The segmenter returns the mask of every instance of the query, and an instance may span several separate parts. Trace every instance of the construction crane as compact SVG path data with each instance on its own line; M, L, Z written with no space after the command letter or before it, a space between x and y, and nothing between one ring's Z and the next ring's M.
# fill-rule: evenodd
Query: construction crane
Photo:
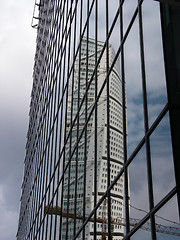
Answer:
M180 228L168 226L165 226L161 224L157 224L156 222L156 230L157 232L171 235L180 236ZM62 209L58 206L53 207L49 206L45 206L45 214L56 215L62 215L62 217L65 217L74 218L74 213L68 213L67 215L67 212L60 210ZM126 226L124 218L118 218L114 220L114 219L111 220L111 224L115 225ZM151 231L151 227L149 222L146 222L142 227L141 225L141 229L147 231ZM134 227L138 224L140 220L138 219L130 218L130 225ZM108 224L107 219L98 217L96 220L97 223L106 224ZM107 231L106 233L105 230L103 230L102 235L102 240L105 240L107 235ZM76 217L76 219L80 220L84 220L82 216L77 214ZM90 218L89 221L90 222L94 222L94 218ZM113 231L112 233L112 238L113 236Z

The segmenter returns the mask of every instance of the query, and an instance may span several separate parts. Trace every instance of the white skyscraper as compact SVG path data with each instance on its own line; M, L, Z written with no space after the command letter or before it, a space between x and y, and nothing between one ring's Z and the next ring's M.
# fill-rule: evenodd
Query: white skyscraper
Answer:
M94 180L94 122L95 113L93 112L86 129L87 135L85 144L85 135L82 136L78 145L77 152L75 151L71 160L70 166L65 175L63 191L64 200L63 211L67 212L67 204L69 208L69 213L73 213L76 204L76 213L79 217L83 215L83 194L85 194L85 198L86 216L90 213L94 206L94 188L93 184ZM115 178L123 165L123 149L122 108L122 85L120 77L119 59L114 66L109 78L109 85L110 89L109 93L110 123L110 168L111 182ZM87 84L91 79L95 64L95 40L88 38L88 74L86 70L87 39L83 38L81 48L81 61L79 66L77 60L74 79L74 84L69 92L67 114L67 125L69 128L67 134L76 115L80 104L85 94ZM107 96L105 87L100 96L97 109L97 196L99 200L107 189L107 113ZM69 152L69 148L66 149L66 163L68 162L72 152L77 143L77 140L80 135L85 124L85 103L87 108L87 118L91 111L95 100L95 77L90 85L86 99L83 103L77 119L73 127L71 139L71 153ZM123 177L121 177L115 186L111 191L111 216L112 222L119 222L123 215ZM97 222L97 239L102 239L102 234L107 232L107 206L105 199L97 211L97 218L103 219L103 223ZM105 50L97 70L98 75L97 82L98 89L97 94L101 88L106 77L106 52ZM113 224L113 235L116 240L122 239L124 228L118 224ZM93 239L93 222L86 225L85 238L89 240ZM68 227L68 234L70 240L73 235L73 219L69 218ZM115 55L113 47L109 44L109 67L111 65ZM98 58L104 45L104 42L98 41L97 48L97 56ZM66 239L66 221L63 217L63 224L62 231L63 239ZM76 233L82 222L82 220L76 220ZM86 184L84 181L84 169L86 169ZM75 204L75 194L77 199ZM82 239L81 234L78 239ZM87 186L84 188L84 184ZM69 194L68 192L69 185Z

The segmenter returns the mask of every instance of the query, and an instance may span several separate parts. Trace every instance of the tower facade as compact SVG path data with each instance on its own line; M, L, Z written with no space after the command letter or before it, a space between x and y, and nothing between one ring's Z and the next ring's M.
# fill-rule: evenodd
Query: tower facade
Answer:
M70 163L65 175L63 190L63 212L74 213L74 208L78 217L85 216L85 220L94 207L94 187L93 183L95 178L94 174L95 160L95 134L97 137L97 167L97 174L96 178L97 186L97 202L104 194L107 188L107 122L107 93L105 87L100 96L97 107L97 114L96 131L95 128L95 111L88 120L90 114L95 103L95 94L98 95L106 78L107 68L107 61L105 52L103 55L97 69L97 78L93 77L93 72L95 65L95 52L97 48L97 56L98 58L104 46L104 42L98 41L96 46L94 38L83 38L80 53L80 62L78 58L76 64L74 82L68 96L67 115L67 136L69 131L72 133L67 146L65 161L66 164ZM120 77L120 70L119 61L117 61L109 78L110 91L109 97L110 138L110 177L112 182L122 167L124 159L123 156L122 96L122 83ZM110 193L111 197L111 222L120 221L123 217L123 197L124 191L123 176L117 182L115 186ZM108 216L107 199L106 197L98 209L96 218L101 220L97 224L97 231L98 235L97 239L102 239L102 235L107 233L107 222ZM68 217L68 222L64 219L62 231L63 239L72 239L74 232L74 220ZM122 239L123 233L123 226L116 224L111 226L116 239ZM94 229L93 227L94 223L90 223L86 225L85 239L92 240ZM109 58L109 65L111 65L115 55L113 48L110 44L108 48ZM83 218L75 221L76 231L81 227ZM71 127L76 117L75 124ZM81 234L78 239L83 239ZM88 50L88 59L86 56ZM95 91L97 87L97 94ZM85 133L82 134L83 129Z

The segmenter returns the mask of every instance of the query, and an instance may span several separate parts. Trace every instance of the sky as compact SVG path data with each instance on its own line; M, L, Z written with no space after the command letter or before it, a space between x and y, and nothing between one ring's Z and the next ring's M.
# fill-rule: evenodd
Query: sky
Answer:
M32 74L35 50L36 30L31 28L31 22L33 13L34 1L32 0L1 0L0 15L0 240L14 240L16 235L19 211L19 203L21 190L21 186L23 174L23 164L25 156L25 152L26 134L28 126L28 117L30 98L32 83Z
M26 135L28 127L28 116L31 90L36 38L36 30L30 27L33 13L34 0L1 0L0 17L0 240L11 240L15 239L18 221L22 178L23 176L23 164L25 156L25 151ZM151 124L167 100L165 85L164 67L162 63L163 61L162 49L159 25L156 24L159 19L157 3L147 0L143 11L144 17L144 30L146 61L149 115ZM127 99L128 113L128 151L130 156L135 146L143 136L143 116L141 94L141 84L138 80L141 75L139 61L139 51L137 31L137 21L127 40L125 47L125 67L130 70L126 72ZM156 194L155 204L174 186L172 158L172 154L168 115L167 115L151 138L152 162L154 185L154 190ZM145 149L143 148L129 169L130 173L131 204L136 207L141 209L148 210L147 181L145 160ZM159 215L177 221L176 197L174 198L157 214ZM127 0L125 6L125 26L127 26L134 7L131 0ZM149 233L138 231L134 239L149 239ZM117 36L113 34L110 40L116 51L118 47ZM131 208L131 217L142 217L143 213ZM116 4L110 6L110 22L116 8ZM105 31L100 27L100 40L104 40ZM162 239L169 239L168 236L159 236L158 240ZM103 9L102 1L100 1L100 9ZM175 236L170 239L178 239Z

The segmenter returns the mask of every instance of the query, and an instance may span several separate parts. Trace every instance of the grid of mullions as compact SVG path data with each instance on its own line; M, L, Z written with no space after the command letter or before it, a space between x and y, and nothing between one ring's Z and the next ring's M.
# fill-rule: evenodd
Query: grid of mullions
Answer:
M47 214L50 208L56 206L63 208L64 200L64 178L68 175L68 184L70 184L73 158L75 162L75 189L73 219L69 217L70 211L67 206L65 239L69 239L69 221L73 221L73 231L70 236L74 239L86 239L86 227L93 218L93 239L100 239L97 228L97 212L103 201L107 199L107 238L112 240L111 215L111 191L121 177L124 176L124 206L125 230L123 239L128 239L146 222L150 219L152 239L156 239L155 214L165 203L177 193L174 187L156 206L154 203L151 161L150 137L168 111L168 105L165 106L151 126L149 128L146 82L146 75L143 36L142 0L139 0L125 32L123 28L123 6L125 1L118 1L119 6L114 14L113 21L109 24L109 0L104 1L105 31L106 37L100 55L97 54L98 50L99 20L98 14L99 0L86 1L54 0L54 1L40 1L40 16L37 43L39 40L41 48L44 42L46 51L36 79L36 75L34 73L34 89L32 95L27 145L27 153L25 161L25 168L22 197L31 178L32 179L26 202L19 224L19 232L25 219L27 219L26 232L27 239L61 239L64 220L61 214L56 210L55 214ZM134 23L137 18L139 22L139 38L142 80L143 109L144 113L144 136L131 155L127 157L126 101L124 53L124 45ZM124 164L112 182L111 180L110 141L110 133L111 129L109 109L110 93L109 77L112 72L118 58L120 58L122 87L122 98L123 146ZM145 146L146 151L149 204L149 213L130 231L128 167L131 163L143 146ZM107 117L106 121L107 139L107 187L102 197L98 200L97 182L98 156L98 129L97 125L98 119L98 106L103 90L106 90ZM86 169L88 127L92 114L94 114L94 162L93 169L95 178L93 183L94 193L93 210L86 216ZM81 226L77 228L77 207L78 160L79 145L84 138L84 161L83 165L84 193L82 197L82 218L79 222ZM84 95L80 97L80 84L77 89L77 99L74 99L73 86L78 63L80 70L81 60L81 46L84 38L87 38L86 55L86 78ZM88 80L88 39L90 39L90 19L93 13L94 19L94 35L95 45L94 68ZM111 64L109 64L109 45L111 36L115 28L117 21L119 21L119 37L121 41ZM104 53L106 57L106 76L100 90L97 86L98 68ZM88 112L88 95L94 80L94 104ZM68 97L71 90L71 112L70 121L67 121ZM84 107L84 124L81 129L79 115ZM77 110L73 119L73 101L77 101ZM72 145L72 135L76 128L76 144ZM35 63L35 68L40 54L37 50L37 59ZM69 155L68 161L66 157L67 148ZM68 187L68 197L70 194L70 187Z

